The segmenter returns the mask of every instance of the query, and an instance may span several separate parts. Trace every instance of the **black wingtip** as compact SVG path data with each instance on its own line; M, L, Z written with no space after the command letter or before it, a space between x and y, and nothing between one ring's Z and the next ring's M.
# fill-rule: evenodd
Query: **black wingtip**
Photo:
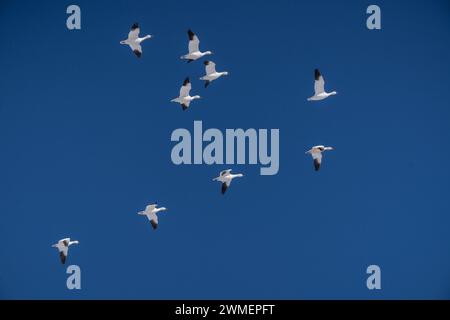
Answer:
M228 187L227 187L226 183L222 183L222 186L221 191L222 195L225 194L226 191Z
M319 171L320 167L320 162L316 160L314 160L314 165L315 171Z
M139 23L136 22L132 25L131 30L135 30L135 29L139 28Z
M193 40L194 36L195 36L194 32L190 29L188 31L189 40Z
M208 65L210 62L211 61L208 60L204 61L204 65Z
M183 87L184 86L190 83L190 81L189 77L186 77L183 83Z
M315 74L315 80L319 80L319 79L321 75L320 71L318 71L320 70L316 68L314 72Z
M209 85L211 81L207 80L205 83L204 87L207 88Z
M183 104L181 105L182 107L183 112L184 111L188 109L189 108L185 105Z
M140 58L142 54L140 51L136 50L133 51L138 58Z
M66 257L63 252L60 252L60 259L62 264L64 265L66 260Z

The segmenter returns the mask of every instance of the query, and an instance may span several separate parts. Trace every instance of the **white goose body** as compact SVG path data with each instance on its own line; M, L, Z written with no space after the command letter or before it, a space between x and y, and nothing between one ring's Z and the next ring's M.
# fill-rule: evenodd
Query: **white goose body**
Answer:
M171 102L175 102L180 104L181 105L183 110L185 110L189 107L191 102L196 99L200 99L202 97L198 96L200 95L190 96L190 92L192 87L188 76L184 81L182 86L180 89L179 97L172 99Z
M318 145L313 147L305 153L311 155L313 159L315 171L318 171L320 168L322 160L322 153L325 151L334 150L334 148L332 147L326 147L322 145Z
M336 95L337 93L338 92L334 91L327 93L324 88L324 83L325 85L324 79L319 70L315 68L315 80L314 87L315 95L307 99L309 101L319 101L327 98L332 95Z
M157 203L152 203L154 204L147 205L145 210L143 211L138 212L139 215L143 215L147 216L150 221L151 225L154 230L157 229L158 223L158 218L157 213L162 212L160 211L164 211L168 210L164 207L157 208Z
M213 52L209 51L201 52L199 48L199 43L200 43L199 39L196 34L195 34L190 30L188 30L189 43L188 44L188 54L184 55L179 58L186 60L187 60L188 63L196 60L204 56L213 54L211 53Z
M231 174L232 169L228 169L220 172L219 176L213 179L213 181L218 181L222 183L222 187L221 190L222 194L224 194L230 185L232 181L234 178L243 177L243 174Z
M152 36L151 35L147 35L143 37L139 38L140 29L138 23L134 23L132 26L130 31L126 40L120 41L120 44L128 45L138 58L140 58L142 54L142 50L141 43L146 40L151 38Z
M215 63L211 61L206 61L204 62L206 75L200 78L200 80L202 80L206 81L205 84L205 88L207 88L210 83L215 80L223 76L229 75L227 74L229 73L225 71L223 72L217 72L215 68Z
M70 238L66 238L59 240L58 243L57 243L51 246L58 249L60 255L60 259L62 264L65 264L66 258L67 260L69 246L76 244L79 244L79 241L71 241L71 239Z

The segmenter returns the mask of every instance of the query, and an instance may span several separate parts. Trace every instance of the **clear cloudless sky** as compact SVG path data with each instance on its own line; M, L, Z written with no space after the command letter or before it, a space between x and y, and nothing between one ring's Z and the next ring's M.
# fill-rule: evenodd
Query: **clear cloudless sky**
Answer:
M450 103L450 5L448 1L216 1L0 1L0 298L7 299L348 299L450 299ZM273 176L259 176L259 165L174 165L171 160L171 132L179 127L193 131L193 120L202 120L204 128L280 129L280 172ZM178 58L187 51L187 29L198 33L201 49L213 51L217 69L229 71L229 76L213 83L205 90L199 78L204 72L203 59L189 64ZM127 46L120 45L133 22L140 22L141 35L152 34L154 38L143 43L143 56L138 60ZM305 101L313 92L313 68L319 68L325 77L326 88L339 94L317 103ZM184 77L192 77L192 93L201 95L186 112L169 100L177 96ZM160 215L160 227L154 232L147 219L136 214L153 200L170 209ZM221 170L229 168L245 174L222 197L219 183L211 181ZM336 147L325 155L320 172L314 172L311 158L304 152L317 143ZM67 265L63 267L52 244L65 236L81 241L70 249ZM82 30L71 31L66 28L66 7L73 3L81 7ZM381 7L382 30L366 29L366 8L372 3ZM66 289L66 266L73 264L81 266L81 290ZM366 268L373 263L381 267L381 290L368 291Z

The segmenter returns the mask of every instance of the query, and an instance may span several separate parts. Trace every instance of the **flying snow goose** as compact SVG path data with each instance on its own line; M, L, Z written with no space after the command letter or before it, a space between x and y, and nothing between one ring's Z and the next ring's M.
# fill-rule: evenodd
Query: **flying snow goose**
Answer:
M184 81L182 86L180 89L179 97L176 98L171 100L171 102L175 102L180 104L182 107L183 111L187 109L192 101L196 99L202 98L198 95L192 96L188 95L190 94L191 87L192 87L188 76Z
M138 24L139 23L134 23L131 28L131 30L128 35L128 37L126 40L120 41L120 45L121 44L129 45L132 50L138 58L140 58L142 54L142 50L141 43L146 40L151 38L152 36L151 35L147 35L141 38L139 38L140 28Z
M223 72L217 72L215 68L215 63L211 61L206 61L204 62L206 73L207 74L199 79L201 80L205 80L205 88L207 88L210 83L215 80L223 76L229 75L227 74L229 73L225 71Z
M329 93L325 92L324 86L325 82L323 77L318 69L315 69L315 80L314 87L315 95L307 99L309 101L317 101L322 100L332 95L336 95L337 94L336 90Z
M179 58L187 60L188 63L196 60L206 55L210 55L213 53L210 51L201 52L199 49L199 43L200 43L199 39L196 34L194 34L189 28L188 33L189 40L188 49L189 50L188 54L182 56Z
M79 241L71 241L71 239L69 238L65 238L60 240L59 240L57 244L52 245L52 247L54 247L58 249L60 255L60 259L62 264L66 264L65 263L68 253L69 246L73 245L74 244L79 244Z
M322 154L324 151L333 150L335 149L332 147L326 147L322 145L318 145L320 146L315 146L306 152L306 154L311 154L312 158L313 158L315 171L318 171L320 167L322 159Z
M155 203L147 205L145 210L143 211L138 212L139 215L143 215L147 216L150 221L151 225L152 225L153 229L157 229L158 223L158 218L157 214L158 212L168 210L164 207L157 208L157 204L155 201Z
M218 181L222 182L222 186L221 190L222 194L224 194L230 185L232 180L235 178L239 177L243 177L243 174L231 174L232 169L228 169L220 172L219 176L213 179L213 181Z

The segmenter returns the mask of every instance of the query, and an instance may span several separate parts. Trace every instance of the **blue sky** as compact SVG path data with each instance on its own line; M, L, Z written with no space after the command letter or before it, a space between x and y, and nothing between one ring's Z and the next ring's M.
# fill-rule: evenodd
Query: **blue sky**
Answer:
M382 30L370 31L366 27L368 1L246 1L217 1L188 3L180 1L76 1L3 1L0 5L0 195L0 299L227 299L416 299L450 299L450 172L449 168L450 114L448 95L450 80L450 7L447 1L377 1L382 13ZM259 176L259 165L173 165L170 156L172 131L178 128L193 130L193 120L202 120L204 128L280 128L280 172L274 176ZM187 28L199 34L202 49L213 51L217 68L231 73L205 90L198 78L205 72L201 61L186 64L178 58L187 51ZM81 242L71 249L67 263L79 265L82 271L82 290L68 291L65 285L67 276L51 244L67 235ZM137 59L127 47L120 45L135 20L141 24L141 34L153 34L155 38L143 43L143 58ZM169 100L177 96L180 84L187 75L193 80L192 92L204 96L184 112ZM328 89L338 91L338 95L314 104L305 101L313 92L313 68L321 69ZM136 214L154 200L170 209L160 217L160 228L154 233L147 219ZM221 170L230 167L246 175L221 196L220 185L210 181ZM337 149L326 154L320 172L314 172L311 159L303 153L316 144L332 145ZM382 291L369 291L366 287L366 268L373 263L382 267ZM70 32L66 27L66 7L72 3L81 6L82 30Z

